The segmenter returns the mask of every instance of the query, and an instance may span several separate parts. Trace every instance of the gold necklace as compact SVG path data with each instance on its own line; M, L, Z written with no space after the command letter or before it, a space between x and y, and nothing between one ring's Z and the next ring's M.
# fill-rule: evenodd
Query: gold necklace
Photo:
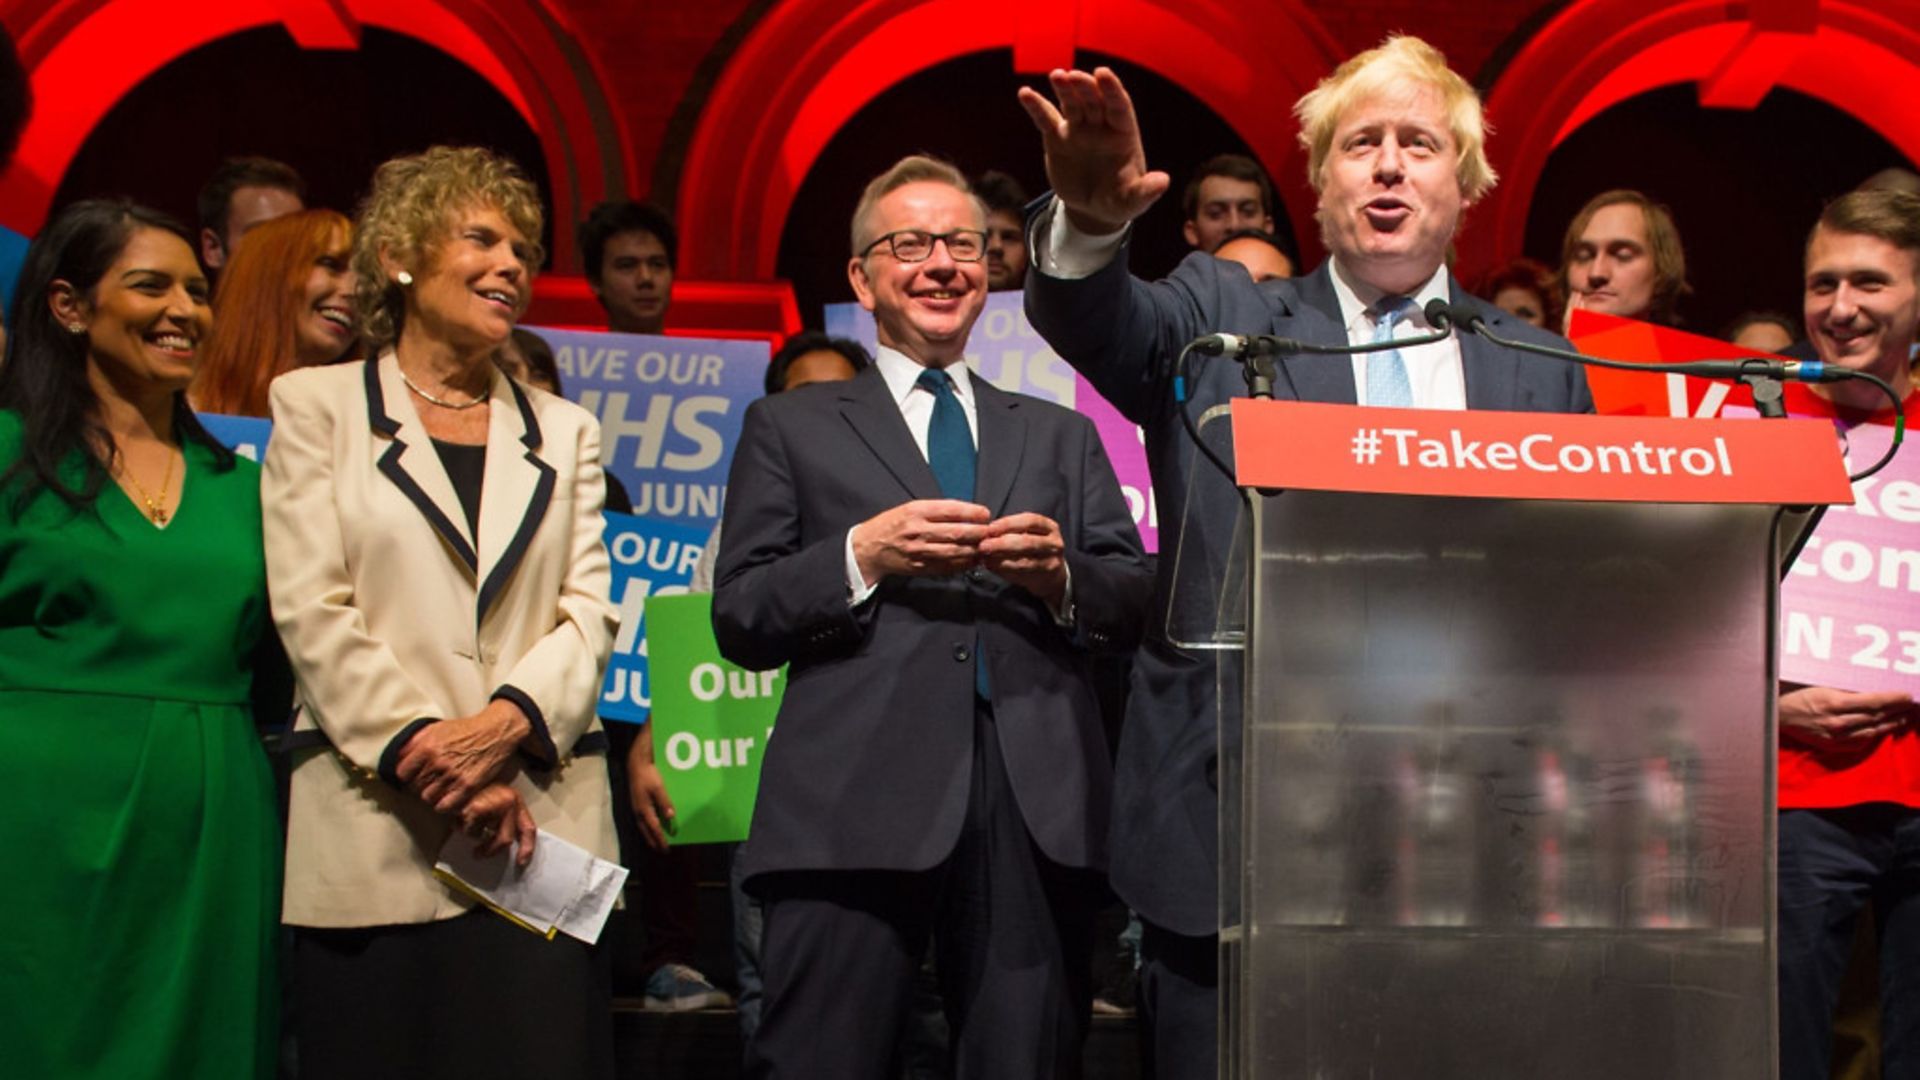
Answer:
M171 447L167 448L166 468L157 497L150 495L133 475L123 454L121 465L121 476L133 485L140 500L144 504L146 513L156 525L165 525L169 519L170 513L164 505L172 477L174 456Z
M413 382L401 368L400 375L404 384L414 393L429 402L444 408L455 410L469 409L484 403L490 399L485 395L463 403L452 402L433 395Z

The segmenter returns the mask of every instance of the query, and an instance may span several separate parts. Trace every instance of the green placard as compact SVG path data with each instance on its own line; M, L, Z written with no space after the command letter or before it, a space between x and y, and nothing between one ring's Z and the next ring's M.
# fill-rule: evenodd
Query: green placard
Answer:
M760 773L761 754L770 734L785 685L785 668L766 672L752 672L721 658L711 627L711 595L652 596L647 602L646 635L650 660L655 759L676 810L677 831L670 841L677 845L745 840L749 827Z

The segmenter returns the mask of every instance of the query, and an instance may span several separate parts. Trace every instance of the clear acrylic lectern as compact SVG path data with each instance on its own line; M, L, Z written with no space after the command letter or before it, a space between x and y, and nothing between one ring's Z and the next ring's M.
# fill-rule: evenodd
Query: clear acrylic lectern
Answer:
M1775 507L1499 500L1303 491L1246 494L1233 529L1222 518L1222 476L1193 476L1188 505L1167 633L1220 659L1221 1076L1265 1080L1752 1079L1775 1076L1773 901L1775 606L1779 551ZM1229 418L1209 413L1201 436L1226 449Z

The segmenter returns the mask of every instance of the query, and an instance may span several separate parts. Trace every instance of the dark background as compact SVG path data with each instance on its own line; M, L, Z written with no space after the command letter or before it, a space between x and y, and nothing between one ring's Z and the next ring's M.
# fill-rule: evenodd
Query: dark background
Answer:
M1047 189L1039 136L1015 95L1021 84L1044 90L1044 80L1017 78L1008 51L989 51L948 62L898 84L857 113L830 142L797 193L780 244L779 275L793 282L803 318L817 325L820 304L853 300L846 278L851 214L866 183L907 153L926 152L950 160L971 177L993 168L1013 175L1033 198ZM1171 172L1174 187L1134 226L1134 269L1154 277L1170 270L1189 250L1181 234L1180 193L1191 169L1218 152L1248 153L1245 143L1219 118L1174 83L1144 69L1092 53L1084 62L1111 65L1129 88L1140 116L1151 166ZM1290 225L1278 214L1275 228L1290 237Z
M115 105L87 139L57 189L55 207L89 196L125 195L167 211L197 229L194 198L212 168L225 156L256 153L295 165L309 184L309 204L353 213L380 162L442 143L486 146L516 160L545 193L549 178L538 138L517 111L487 80L445 53L406 36L367 27L358 51L303 51L279 28L246 31L200 48L163 67Z
M1876 133L1847 114L1805 95L1777 88L1753 111L1701 109L1692 87L1671 87L1632 98L1596 116L1555 149L1541 177L1527 216L1526 254L1556 268L1567 224L1590 197L1613 187L1635 188L1671 208L1685 248L1693 294L1679 308L1685 329L1714 336L1743 311L1772 310L1800 319L1803 244L1824 203L1887 166L1913 166Z

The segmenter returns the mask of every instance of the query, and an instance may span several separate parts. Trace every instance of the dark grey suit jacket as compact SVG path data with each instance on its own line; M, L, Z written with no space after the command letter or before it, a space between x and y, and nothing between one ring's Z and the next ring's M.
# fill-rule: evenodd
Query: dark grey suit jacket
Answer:
M850 608L843 547L849 528L904 501L941 497L937 483L877 368L844 383L813 385L763 399L748 410L730 478L714 600L714 626L723 654L752 669L791 664L744 854L748 876L788 870L931 869L952 851L967 811L975 721L973 649L984 647L991 675L994 716L1007 771L1029 831L1047 857L1067 867L1105 869L1112 770L1087 665L1088 649L1131 650L1139 641L1152 582L1129 511L1090 421L1071 411L974 380L979 440L976 500L999 516L1034 510L1058 521L1065 541L1075 613L1074 626L1062 628L1039 599L983 569L952 577L890 577L859 608Z
M1196 454L1180 422L1172 392L1173 365L1186 343L1206 333L1267 334L1334 345L1348 341L1327 264L1305 278L1255 284L1240 266L1199 253L1189 256L1167 280L1150 284L1128 275L1125 251L1090 278L1070 281L1030 272L1025 303L1032 324L1061 355L1145 432L1150 466L1163 527L1154 615L1136 665L1116 765L1112 883L1127 904L1162 928L1191 936L1212 935L1218 927L1216 676L1213 660L1175 648L1165 641L1165 612L1176 564L1201 560L1217 574L1225 564L1239 497L1225 477L1210 471L1189 491ZM1581 367L1498 348L1477 336L1460 338L1468 407L1478 410L1592 412L1592 400ZM1279 361L1275 398L1350 404L1357 402L1351 362L1345 356L1299 356ZM1247 391L1237 363L1202 360L1189 386L1189 409L1194 416ZM1452 301L1479 311L1499 335L1567 347L1565 340L1516 321L1451 283ZM1182 556L1180 524L1189 517L1219 525L1201 532Z

